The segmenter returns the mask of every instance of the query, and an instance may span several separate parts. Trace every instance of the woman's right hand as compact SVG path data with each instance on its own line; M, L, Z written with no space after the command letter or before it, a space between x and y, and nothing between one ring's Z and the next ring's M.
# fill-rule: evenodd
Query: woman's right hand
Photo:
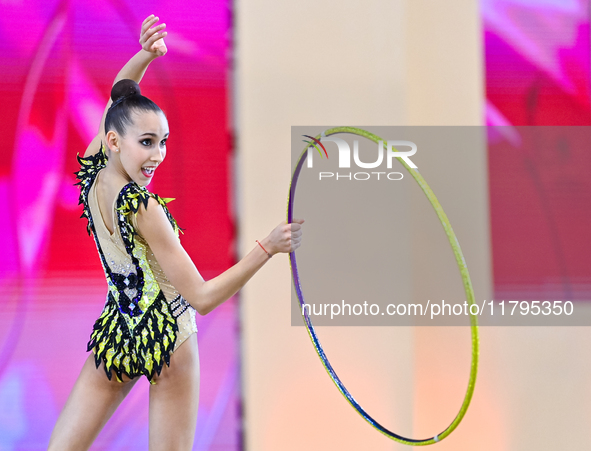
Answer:
M272 255L276 253L289 253L295 251L301 244L303 219L294 219L292 223L288 224L285 221L281 223L264 239L262 243L265 249Z
M142 24L139 43L142 45L142 49L157 56L164 56L167 52L167 48L163 38L167 35L166 31L161 32L166 26L166 24L162 24L152 27L159 21L159 17L152 15L146 18Z

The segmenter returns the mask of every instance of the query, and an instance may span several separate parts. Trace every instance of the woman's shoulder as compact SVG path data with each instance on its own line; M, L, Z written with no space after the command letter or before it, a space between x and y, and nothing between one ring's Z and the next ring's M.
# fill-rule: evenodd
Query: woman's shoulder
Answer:
M117 212L120 223L121 229L127 229L121 235L127 234L130 242L133 242L133 237L139 232L138 227L138 217L140 217L140 222L147 221L156 218L159 209L163 210L167 218L175 233L178 236L180 229L176 221L168 209L167 204L174 199L170 198L163 198L156 194L149 191L146 187L140 186L133 181L122 188L117 200Z
M151 192L145 187L131 181L121 189L117 201L117 209L125 215L142 213L150 208L151 210L159 207L160 205L171 219L172 217L168 209L167 204L175 198L161 198L158 194Z
M77 160L80 165L80 169L75 174L77 179L80 180L75 184L81 186L83 188L92 183L96 177L97 173L107 165L107 158L103 144L101 143L99 151L94 154L84 157L77 155Z

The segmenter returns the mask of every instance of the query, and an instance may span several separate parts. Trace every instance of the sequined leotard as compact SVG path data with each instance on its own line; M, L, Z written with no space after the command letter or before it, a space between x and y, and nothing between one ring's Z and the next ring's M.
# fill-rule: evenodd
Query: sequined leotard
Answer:
M163 208L177 236L179 231L177 224L165 205L170 199L164 199L131 181L122 188L114 203L114 234L110 233L104 223L99 209L95 181L100 170L106 167L106 156L102 147L98 153L87 158L77 158L82 167L76 174L81 188L80 201L84 208L82 217L88 218L88 232L93 235L108 284L108 292L104 309L95 323L88 345L88 351L94 351L97 369L102 360L107 376L110 380L112 370L120 382L123 374L131 378L144 374L151 382L155 373L160 374L164 363L170 366L170 354L197 329L195 323L195 310L173 287L163 272L146 242L137 232L136 214L142 202L147 209L149 196L155 198Z

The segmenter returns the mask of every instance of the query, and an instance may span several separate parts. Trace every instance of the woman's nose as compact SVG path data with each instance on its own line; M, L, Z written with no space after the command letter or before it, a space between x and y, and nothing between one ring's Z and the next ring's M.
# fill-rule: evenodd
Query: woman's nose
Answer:
M160 163L161 162L162 162L165 156L165 150L161 149L156 149L152 154L152 161Z

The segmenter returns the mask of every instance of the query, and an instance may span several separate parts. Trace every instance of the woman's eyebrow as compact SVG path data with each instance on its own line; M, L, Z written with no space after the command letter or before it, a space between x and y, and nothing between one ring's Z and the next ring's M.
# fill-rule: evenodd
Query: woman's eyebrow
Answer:
M155 137L159 136L155 133L151 132L146 132L138 136L144 136L148 135L149 136ZM168 132L163 136L165 137L169 135L169 132Z

